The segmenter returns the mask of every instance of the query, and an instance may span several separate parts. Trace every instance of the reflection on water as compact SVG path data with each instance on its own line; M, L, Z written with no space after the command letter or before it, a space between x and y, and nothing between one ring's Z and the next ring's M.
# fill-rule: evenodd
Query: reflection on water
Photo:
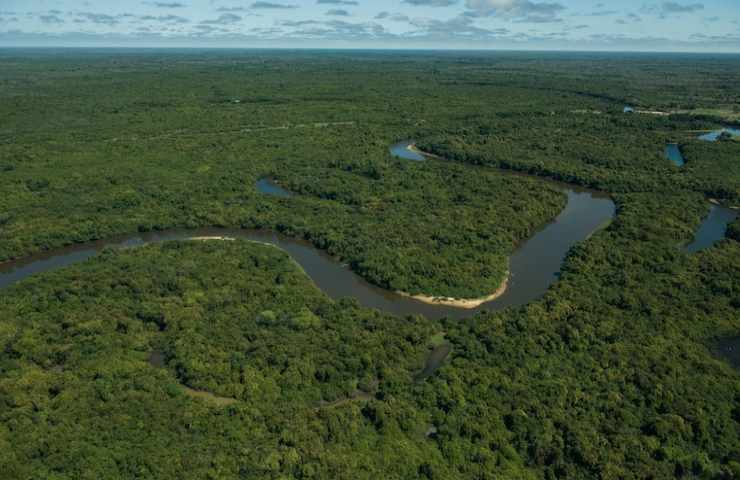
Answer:
M412 140L407 140L391 145L390 150L391 154L396 157L408 160L419 161L424 161L425 157L420 153L409 148L415 144Z
M549 182L566 192L568 199L566 207L560 214L517 248L510 259L510 276L507 290L503 295L474 309L464 309L448 306L428 304L372 285L309 243L267 231L222 229L172 230L134 235L68 247L0 265L0 288L6 287L32 275L81 262L95 255L107 246L129 247L166 241L191 239L195 237L229 237L262 242L277 246L290 254L318 286L330 297L336 299L346 297L354 298L363 306L398 315L423 315L429 318L464 318L485 310L499 310L507 307L524 305L542 296L557 279L561 265L568 251L578 242L585 240L595 231L613 218L616 210L613 201L606 194L555 182ZM414 142L406 141L392 146L391 151L401 157L416 160L425 160L424 156L407 148ZM293 195L265 178L257 182L257 188L264 193L284 197Z
M740 137L740 129L732 128L723 128L723 129L704 134L698 137L701 140L713 142L718 140L722 136L723 132L733 137Z
M667 158L677 166L680 167L684 166L685 162L684 158L679 147L677 143L670 143L666 145L666 154Z
M686 247L686 251L690 253L696 252L710 247L719 241L724 239L729 224L733 222L738 216L738 212L734 210L721 206L713 205L709 214L703 221L696 233L693 242Z
M399 315L420 314L430 318L462 318L471 316L476 311L501 309L506 307L523 305L540 297L556 279L562 262L569 249L577 242L584 240L600 226L613 217L616 207L607 196L584 190L570 189L568 193L568 204L555 220L545 226L516 250L510 261L511 276L508 290L500 297L474 310L427 304L397 294L372 285L309 243L266 231L221 229L175 230L142 234L68 247L0 265L0 288L6 287L34 274L78 263L95 255L107 246L126 247L199 237L225 236L268 243L283 249L295 259L318 286L331 298L353 297L364 306Z
M284 189L278 185L272 180L268 178L261 178L256 183L256 188L262 193L272 196L282 198L288 198L293 196L293 193L289 191Z

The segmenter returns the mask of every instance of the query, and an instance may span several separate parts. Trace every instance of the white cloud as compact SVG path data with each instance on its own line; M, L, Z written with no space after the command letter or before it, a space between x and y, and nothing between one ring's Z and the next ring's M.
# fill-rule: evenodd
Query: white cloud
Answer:
M470 10L469 14L476 16L499 16L511 18L520 21L538 23L553 22L560 21L558 15L566 8L559 3L551 2L535 2L528 0L466 0L466 7Z

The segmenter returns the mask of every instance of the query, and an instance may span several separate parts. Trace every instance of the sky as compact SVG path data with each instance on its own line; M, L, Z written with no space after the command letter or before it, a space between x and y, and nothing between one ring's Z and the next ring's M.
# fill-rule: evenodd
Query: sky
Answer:
M201 47L278 48L477 49L633 51L740 52L740 0L607 0L598 1L574 0L218 0L0 0L0 47L29 46L60 47Z

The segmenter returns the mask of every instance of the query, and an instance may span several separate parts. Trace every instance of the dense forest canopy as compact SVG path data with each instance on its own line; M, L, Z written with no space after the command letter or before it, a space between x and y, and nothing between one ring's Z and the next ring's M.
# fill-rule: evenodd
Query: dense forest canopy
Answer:
M33 277L0 292L0 470L10 478L740 478L740 373L716 352L715 341L740 334L740 222L729 226L727 239L695 255L683 251L714 199L728 206L740 205L740 142L729 138L707 143L696 137L731 121L740 100L740 58L734 56L518 53L241 52L43 51L0 50L0 262L75 243L139 231L216 226L262 228L309 240L376 285L392 290L467 298L488 294L501 284L514 248L562 210L566 200L552 178L610 193L617 206L616 220L570 250L558 280L543 298L522 308L480 313L464 321L392 316L322 294L283 251L242 241L177 242L105 253L85 263ZM421 148L442 156L415 163L390 156L389 144L414 138ZM432 347L449 346L450 354L437 372L420 382L418 376ZM267 176L295 194L285 199L262 194L254 185ZM677 142L687 163L681 169L664 157L666 142Z

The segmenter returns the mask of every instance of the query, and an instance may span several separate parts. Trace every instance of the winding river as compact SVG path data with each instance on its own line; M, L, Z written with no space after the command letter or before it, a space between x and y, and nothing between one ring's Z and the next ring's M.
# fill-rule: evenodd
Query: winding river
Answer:
M697 137L700 140L711 142L717 142L723 133L725 133L733 137L740 137L740 129L730 127L726 127L719 130L711 131L708 133L703 134ZM685 160L680 149L679 144L673 142L666 144L665 153L667 158L678 167L683 167L685 164Z
M728 225L738 218L738 211L722 206L713 204L710 213L702 222L695 235L694 241L687 245L685 251L692 253L703 250L712 246L717 242L724 239ZM665 148L666 157L679 168L685 166L685 160L678 143L668 143ZM733 136L740 136L740 130L730 127L704 134L696 138L700 140L714 142L718 140L723 133L727 133Z
M172 230L134 235L72 246L6 263L0 265L0 288L6 287L35 274L78 263L94 256L107 246L127 248L166 241L218 236L242 239L267 243L283 249L300 265L317 286L332 298L353 297L363 306L398 315L423 315L429 318L463 318L472 316L477 311L502 309L507 307L524 305L542 296L557 278L563 259L573 245L588 238L592 233L612 219L615 213L615 205L606 194L560 184L569 198L566 207L556 218L519 246L510 259L511 275L507 291L501 296L475 309L463 309L455 307L424 303L372 285L308 242L291 238L271 232L239 229L222 229ZM264 178L257 185L258 189L267 194L283 197L290 194ZM408 152L409 141L402 149Z
M363 306L399 315L423 315L429 318L465 318L480 310L494 310L526 304L540 297L557 278L559 268L566 253L575 242L583 240L602 224L612 218L615 205L607 198L588 191L568 191L568 204L559 216L522 245L511 258L511 277L508 290L501 297L474 310L427 304L372 285L328 255L308 242L265 231L256 230L211 228L190 230L172 230L134 235L72 246L0 264L0 289L36 274L79 263L96 255L106 247L128 248L174 240L184 240L202 237L229 237L271 244L287 252L303 269L319 288L332 298L353 297Z
M557 279L561 265L568 251L578 242L585 240L600 227L609 222L615 216L615 205L607 194L552 181L568 196L567 206L555 219L542 227L531 237L518 246L510 259L510 276L508 288L503 295L474 309L468 309L425 303L372 285L308 242L261 230L207 228L191 230L171 230L132 235L67 247L0 264L0 290L35 274L79 263L94 256L108 246L127 248L168 241L191 239L201 237L230 237L269 244L284 250L297 262L320 289L333 299L348 297L354 298L363 306L398 315L421 315L431 318L464 318L484 310L491 311L524 305L540 298ZM726 214L729 209L715 206L697 235L697 240L686 249L693 251L702 249L716 241L719 226L727 224ZM267 179L260 179L256 187L264 193L282 198L292 195ZM422 155L409 149L411 142L402 142L391 147L393 154L407 152L425 159Z

